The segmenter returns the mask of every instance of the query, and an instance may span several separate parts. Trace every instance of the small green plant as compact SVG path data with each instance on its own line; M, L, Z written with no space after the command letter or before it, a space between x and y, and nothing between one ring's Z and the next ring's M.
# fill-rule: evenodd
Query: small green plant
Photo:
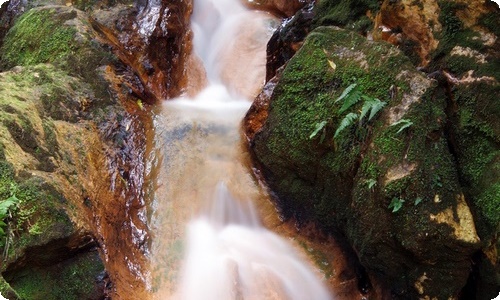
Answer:
M309 137L309 139L311 139L315 137L327 124L327 121L317 122L315 129L314 130Z
M432 179L432 187L435 188L439 188L443 187L442 181L440 176L437 174L433 174Z
M423 200L423 198L421 197L417 197L415 200L414 205L416 206L422 202Z
M5 235L5 227L8 225L4 222L7 217L10 217L12 208L16 206L19 201L19 200L16 196L17 186L13 183L11 183L10 188L10 194L9 198L0 201L0 238L3 238Z
M357 103L358 103L362 96L361 88L355 83L350 85L349 85L335 101L335 103L337 103L343 100L343 102L342 106L339 110L339 114L344 112L352 106Z
M402 119L392 124L391 126L395 126L402 125L396 133L400 133L401 132L405 129L408 128L413 125L413 122L407 119Z
M367 182L366 183L367 185L369 190L373 190L373 188L377 183L378 182L374 179L369 179L365 181Z
M395 199L394 197L388 207L389 209L392 208L392 212L394 213L398 211L402 208L402 206L405 201L405 200L395 197Z
M335 138L345 129L355 123L359 116L357 114L353 113L348 113L341 122L334 135L334 139Z
M386 106L386 102L384 102L376 98L372 98L365 96L363 96L363 97L365 101L362 108L360 116L360 123L368 113L369 111L368 121L371 121L376 114L384 107Z
M368 117L367 122L371 121L383 107L385 107L386 103L376 98L371 97L363 93L363 88L355 83L348 86L334 102L337 103L342 101L342 105L339 110L339 114L342 114L354 105L358 103L362 100L364 101L360 114L352 113L348 113L341 121L339 127L335 130L334 138L337 138L342 131L354 124L359 120L359 126L361 126L363 120ZM325 128L329 121L324 121L316 123L315 128L309 137L311 139L318 135L319 132L322 131L321 143L324 139L325 135Z

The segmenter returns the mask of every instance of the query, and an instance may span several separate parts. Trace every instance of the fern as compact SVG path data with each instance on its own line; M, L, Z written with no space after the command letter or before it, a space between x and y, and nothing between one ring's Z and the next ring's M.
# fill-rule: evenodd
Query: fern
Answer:
M359 116L357 114L353 113L348 113L341 122L334 135L334 139L335 138L345 129L353 124L357 120Z
M372 98L367 96L362 97L365 101L362 108L360 117L360 121L370 112L368 119L369 122L386 104L386 102L380 101L380 100L376 98Z
M366 181L367 186L368 184L368 189L370 190L374 189L373 188L377 183L378 182L374 179L369 179L367 180Z
M6 199L0 201L0 238L4 236L5 232L4 228L8 225L3 221L9 216L9 210L11 210L19 201L15 194L17 188L15 184L11 183L10 192L10 197Z
M339 102L340 101L346 97L357 85L356 83L349 85L335 101L335 103Z
M405 129L408 128L413 125L413 122L407 119L402 119L392 124L391 126L395 126L402 125L398 131L395 133L399 133L401 132Z
M402 208L403 204L405 201L405 200L395 197L395 199L394 197L388 207L393 209L392 212L394 213L398 211Z
M354 88L344 97L345 99L342 106L339 110L339 112L340 114L344 112L350 108L352 106L359 102L362 97L362 93L359 89L355 88Z
M315 137L319 132L321 130L326 126L327 122L328 121L323 121L318 123L317 122L315 129L311 134L309 137L309 139L311 139Z

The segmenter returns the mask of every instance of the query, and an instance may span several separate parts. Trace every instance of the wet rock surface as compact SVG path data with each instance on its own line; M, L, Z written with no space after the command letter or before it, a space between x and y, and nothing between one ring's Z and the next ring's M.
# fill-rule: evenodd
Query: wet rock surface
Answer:
M280 0L260 0L256 1L244 1L242 2L250 8L267 11L272 13L280 17L290 17L296 14L297 11L306 5L312 2L308 0L294 0L290 1Z
M5 37L1 52L0 95L0 132L1 166L0 199L7 208L3 214L2 237L3 260L1 271L6 281L1 286L1 294L25 299L102 299L110 295L116 300L128 294L139 299L144 282L141 274L147 234L140 212L143 208L138 195L142 189L143 162L141 148L144 143L144 129L148 120L142 112L142 103L119 84L119 76L113 69L125 69L119 59L110 52L109 46L100 42L89 21L87 14L71 6L47 5L43 2L40 7L34 8L21 15Z
M245 121L250 146L260 173L275 193L277 205L284 217L295 219L298 224L313 220L328 232L345 240L367 272L374 286L384 285L389 294L370 294L375 299L389 297L397 299L436 297L492 299L499 291L496 245L498 234L498 191L497 161L499 156L498 125L492 116L497 113L498 101L492 99L498 92L498 50L494 27L490 23L500 12L489 3L465 5L459 1L427 1L407 3L403 1L384 1L381 6L365 0L349 13L341 16L337 9L352 6L351 1L320 1L311 28L321 25L341 25L352 31L320 27L310 33L304 44L257 98ZM354 32L362 33L368 38L387 40L400 48L401 52L382 43L372 42ZM371 103L381 105L370 118ZM422 24L432 19L433 26L410 25L416 22ZM427 74L417 71L415 67L423 65ZM490 108L477 111L478 106Z
M179 96L187 86L185 65L191 54L191 32L189 26L189 19L192 9L192 1L138 1L135 6L121 5L114 7L112 13L107 9L93 11L91 20L93 28L99 33L103 42L109 44L125 66L124 70L117 69L113 70L127 79L125 84L132 94L143 101L151 104L158 101Z

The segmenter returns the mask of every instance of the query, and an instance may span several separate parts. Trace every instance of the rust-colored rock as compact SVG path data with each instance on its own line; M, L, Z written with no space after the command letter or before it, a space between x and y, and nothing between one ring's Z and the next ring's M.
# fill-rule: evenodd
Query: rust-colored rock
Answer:
M440 24L443 20L440 16L444 7L449 10L452 7L457 10L456 16L462 23L464 28L469 28L483 35L482 39L491 41L494 37L481 24L480 20L488 14L495 11L495 5L486 1L476 0L470 1L460 0L456 0L439 3L438 1L424 0L419 0L415 1L409 0L396 1L386 0L383 3L375 19L372 35L375 40L385 40L397 46L405 52L413 61L417 65L421 67L426 67L432 59L432 54L437 50L440 43L444 36L446 29L442 27L453 24L458 24L451 19L444 17L445 24ZM458 27L453 30L461 30Z
M186 79L186 70L185 65L191 52L191 35L189 19L192 9L192 4L190 0L180 1L148 1L144 3L140 2L136 8L131 8L124 6L117 6L116 10L122 11L111 15L106 11L95 11L91 22L95 30L99 32L104 41L113 47L115 53L127 67L127 69L118 71L127 78L125 83L129 88L131 93L146 102L151 103L178 96L183 92L187 84ZM109 20L110 15L115 19Z
M413 1L408 0L398 1L391 1L387 0L383 2L380 10L375 19L373 36L375 40L385 40L395 45L402 47L411 47L418 57L420 66L424 66L428 64L430 60L430 53L436 49L439 42L435 38L434 33L441 31L441 25L438 20L439 14L439 7L436 1L429 1L425 0Z
M244 3L247 6L253 9L257 9L261 10L268 11L280 17L289 17L293 16L296 12L307 4L313 2L310 0L259 0L255 1L245 0Z
M274 77L266 83L261 92L254 100L252 104L243 121L243 126L246 138L249 141L253 140L255 135L262 127L267 118L270 99L273 92L275 86L279 79L279 75Z

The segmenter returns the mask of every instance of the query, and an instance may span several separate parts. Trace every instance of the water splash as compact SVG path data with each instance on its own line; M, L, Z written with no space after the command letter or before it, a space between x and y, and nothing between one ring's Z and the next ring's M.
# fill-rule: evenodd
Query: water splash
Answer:
M165 102L159 115L155 120L156 142L163 155L153 202L149 205L153 211L149 224L154 236L152 240L153 284L156 299L209 300L256 299L330 299L329 293L310 266L302 261L292 246L286 241L263 227L251 202L243 199L254 201L260 192L241 160L239 125L251 102L246 99L262 87L265 77L265 45L271 34L269 27L273 18L265 14L248 11L236 0L195 0L192 23L195 51L205 66L209 84L197 95L191 98L185 97ZM182 229L186 226L188 232L184 235Z
M293 248L283 239L262 227L257 218L255 210L250 203L240 203L233 198L224 184L219 183L213 199L212 207L203 215L190 223L188 227L188 243L186 260L181 284L179 297L184 300L255 299L287 299L294 300L311 299L322 300L330 299L328 292L308 266L301 261Z

